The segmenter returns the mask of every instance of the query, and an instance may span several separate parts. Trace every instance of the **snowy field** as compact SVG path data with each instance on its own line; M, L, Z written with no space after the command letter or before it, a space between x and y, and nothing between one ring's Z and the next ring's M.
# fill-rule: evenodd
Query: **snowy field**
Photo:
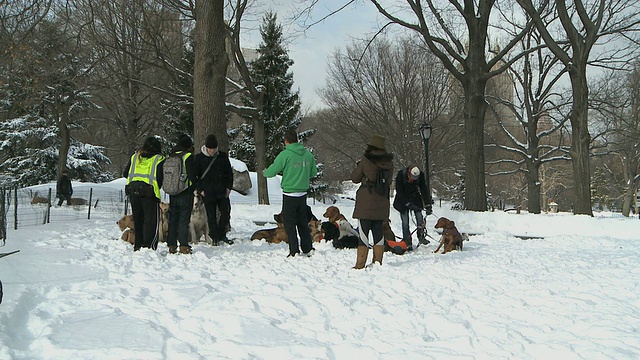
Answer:
M276 182L270 184L272 205L256 205L255 187L248 196L232 195L232 237L242 239L230 246L194 245L193 255L168 255L165 243L155 252L148 249L133 253L131 245L120 240L115 215L95 209L90 218L8 230L6 244L0 252L21 251L0 259L0 279L4 285L4 299L0 307L0 359L470 359L640 359L640 220L598 214L594 218L563 213L535 215L498 212L474 213L437 207L428 219L429 235L436 236L432 228L438 215L455 220L459 229L473 234L461 253L434 254L434 243L401 256L385 253L383 265L354 271L355 249L335 250L330 243L315 243L315 256L287 258L288 246L248 240L253 232L261 228L254 221L270 221L282 205ZM336 204L352 223L353 202L342 198ZM392 210L392 226L397 235L401 234L398 213ZM309 201L316 216L321 217L327 206ZM121 190L122 179L109 185ZM75 211L64 206L52 212ZM516 236L540 237L524 241ZM345 196L356 196L352 189Z

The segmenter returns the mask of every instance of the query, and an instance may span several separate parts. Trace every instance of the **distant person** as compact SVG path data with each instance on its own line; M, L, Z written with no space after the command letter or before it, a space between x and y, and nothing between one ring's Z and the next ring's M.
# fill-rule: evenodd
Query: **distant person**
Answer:
M408 245L412 245L409 216L411 211L416 219L417 233L420 244L428 244L429 240L426 239L425 225L425 220L422 214L422 210L426 210L426 216L431 215L433 201L426 184L425 177L422 171L416 165L411 165L397 172L395 183L396 195L392 206L399 212L402 224L403 239Z
M305 256L311 256L313 248L308 223L307 193L310 187L310 179L316 176L318 171L315 160L311 152L298 142L298 133L292 129L286 132L284 139L285 149L277 155L273 163L262 173L267 179L282 173L281 185L283 196L282 212L284 217L284 223L289 245L289 257L293 257L300 253L300 247ZM298 233L301 238L298 242Z
M217 246L220 242L224 242L230 245L234 243L233 240L228 239L226 235L230 222L231 207L229 198L233 185L233 171L227 153L218 150L218 140L214 134L209 134L206 139L205 144L201 147L200 152L195 157L194 161L196 169L196 174L199 179L196 189L203 197L205 207L207 214L207 220L209 228L209 235L212 240L212 245ZM217 210L219 213L219 219L217 219Z
M73 194L73 190L71 182L68 176L68 172L65 168L62 172L60 177L57 182L56 189L56 193L59 200L57 206L61 206L66 199L68 206L69 204L69 200Z
M167 244L170 253L175 254L178 250L177 246L179 241L180 246L179 250L181 254L192 254L191 247L189 243L189 227L194 198L194 190L197 179L193 153L193 148L194 144L192 139L188 134L183 134L178 137L176 144L163 164L163 190L169 194L170 201L169 206L169 218Z
M160 217L160 210L159 205L161 197L160 192L162 185L162 164L164 158L161 154L161 143L155 136L146 137L143 147L132 155L122 175L127 178L126 193L130 198L132 213L134 217L135 235L134 251L138 251L143 247L157 250L159 235L158 225Z
M357 257L354 269L360 269L364 268L368 255L369 246L369 233L372 232L373 242L373 258L372 263L382 264L384 249L383 223L389 219L390 208L389 191L388 185L383 193L377 191L376 181L379 174L385 176L379 180L389 185L393 177L393 154L387 152L385 148L385 138L379 135L373 135L368 143L364 154L358 161L351 174L351 180L357 184L361 184L356 193L356 201L352 217L359 220L359 229L360 237L357 249Z

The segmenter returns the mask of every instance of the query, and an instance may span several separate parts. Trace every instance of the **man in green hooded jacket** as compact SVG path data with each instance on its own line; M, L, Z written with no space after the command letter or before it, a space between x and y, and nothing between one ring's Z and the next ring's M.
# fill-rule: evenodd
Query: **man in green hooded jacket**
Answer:
M263 171L265 178L271 178L282 172L281 186L283 193L283 213L285 230L288 238L290 252L288 258L300 253L300 247L306 256L311 256L313 248L311 236L308 225L307 204L307 192L310 186L310 179L316 176L318 171L314 157L298 140L298 135L294 129L287 131L285 135L285 149L277 156L272 165ZM297 233L301 237L299 245Z

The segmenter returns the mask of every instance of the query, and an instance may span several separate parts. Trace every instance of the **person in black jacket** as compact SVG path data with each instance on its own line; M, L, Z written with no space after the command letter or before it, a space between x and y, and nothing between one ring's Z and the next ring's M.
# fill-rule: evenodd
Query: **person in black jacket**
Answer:
M73 190L71 182L68 176L68 170L63 170L60 177L57 182L56 191L58 199L59 197L58 206L61 206L65 199L69 205L69 200L73 194Z
M218 245L220 241L231 244L234 242L226 237L226 232L230 222L230 217L231 207L229 197L233 184L233 172L227 153L218 150L218 142L215 135L211 134L207 136L206 141L194 159L197 177L199 181L196 187L198 192L203 196L209 228L209 234L212 240L212 245ZM220 212L217 220L216 211Z
M428 244L429 240L426 239L425 225L425 220L422 214L422 209L426 210L427 216L432 214L432 208L433 200L427 188L424 175L417 166L412 165L399 171L398 171L395 182L396 186L396 195L392 206L400 213L402 224L403 240L410 246L412 242L409 227L409 212L412 211L416 219L418 238L421 244Z
M185 254L191 254L191 249L189 242L189 227L194 198L194 190L197 179L193 153L193 140L188 134L183 134L178 137L176 146L171 151L169 156L176 156L180 157L184 165L183 174L186 174L187 178L186 182L187 188L178 194L169 196L170 200L169 207L169 222L167 244L170 253L176 253L178 240L180 244L180 253ZM163 161L163 169L165 163Z

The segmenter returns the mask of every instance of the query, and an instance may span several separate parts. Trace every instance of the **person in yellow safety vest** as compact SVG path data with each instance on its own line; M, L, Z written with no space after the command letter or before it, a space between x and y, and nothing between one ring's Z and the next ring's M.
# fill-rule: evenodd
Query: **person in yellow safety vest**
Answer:
M138 251L143 247L150 248L155 251L158 245L159 235L158 225L160 218L160 210L159 205L161 197L160 190L162 183L162 166L164 158L161 154L162 147L160 142L155 136L147 137L141 149L133 154L123 173L127 180L125 191L130 199L132 214L134 218L134 232L135 236L134 251Z

